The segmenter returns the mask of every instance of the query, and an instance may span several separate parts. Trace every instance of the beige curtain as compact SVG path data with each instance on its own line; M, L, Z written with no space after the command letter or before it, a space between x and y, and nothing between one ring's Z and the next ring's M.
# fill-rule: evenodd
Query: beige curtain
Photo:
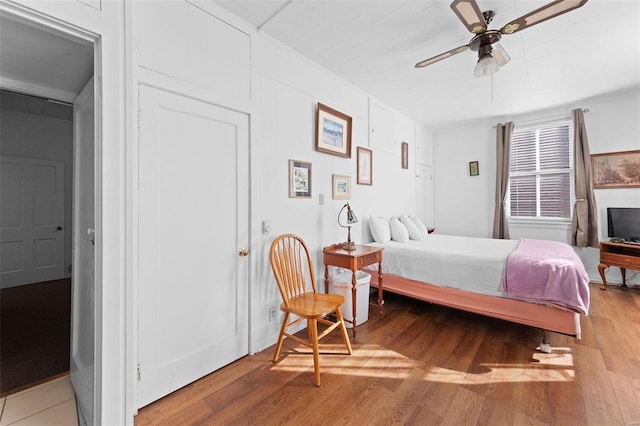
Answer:
M514 127L513 122L508 122L504 124L499 123L497 126L497 134L496 138L497 154L496 181L495 210L493 229L493 238L500 239L510 239L505 204L509 180L511 140Z
M574 129L574 158L575 180L575 194L576 200L574 205L572 221L572 245L580 247L598 247L598 234L597 211L596 201L594 196L590 157L587 134L584 119L584 115L582 109L574 109L572 114Z

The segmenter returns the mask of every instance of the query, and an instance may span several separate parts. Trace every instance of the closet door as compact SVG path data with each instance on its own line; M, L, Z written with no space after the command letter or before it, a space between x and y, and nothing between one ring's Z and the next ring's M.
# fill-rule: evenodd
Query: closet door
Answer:
M3 288L64 278L64 251L65 243L63 227L64 223L64 162L32 158L4 156L0 158L0 280Z
M416 170L416 184L417 216L429 227L434 227L434 203L433 176L432 167L422 163L417 163Z
M248 354L248 257L239 253L248 246L248 116L201 101L141 85L138 166L137 274L139 310L139 363L138 407L143 406L243 356Z

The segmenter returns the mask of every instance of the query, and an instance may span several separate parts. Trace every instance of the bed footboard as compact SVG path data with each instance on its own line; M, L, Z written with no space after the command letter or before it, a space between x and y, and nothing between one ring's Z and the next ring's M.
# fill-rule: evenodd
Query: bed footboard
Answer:
M414 298L462 310L555 332L581 338L580 315L571 311L555 307L499 297L483 295L461 290L415 281L392 275L383 274L382 286L384 290ZM372 275L371 286L378 287L377 272L368 270Z

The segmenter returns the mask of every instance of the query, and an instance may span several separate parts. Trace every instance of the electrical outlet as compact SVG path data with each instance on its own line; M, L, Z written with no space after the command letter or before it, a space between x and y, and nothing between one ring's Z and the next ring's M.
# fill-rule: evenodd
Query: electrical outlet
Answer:
M269 320L270 322L275 320L276 318L277 312L277 308L275 307L271 307L269 310Z

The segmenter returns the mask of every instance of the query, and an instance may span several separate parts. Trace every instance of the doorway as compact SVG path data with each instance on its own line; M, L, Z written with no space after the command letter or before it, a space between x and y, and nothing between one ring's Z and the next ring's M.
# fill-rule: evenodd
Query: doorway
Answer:
M4 90L0 90L0 100L2 135L0 153L2 196L0 211L2 250L0 280L2 289L40 282L52 281L70 277L71 251L71 228L73 141L73 105L51 101L43 98Z
M433 178L433 173L432 166L421 163L417 163L416 170L416 189L417 211L418 216L428 227L433 228L434 226L434 201Z
M71 362L75 357L83 357L91 362L80 363L88 367L79 373L80 377L78 382L88 384L90 394L82 398L76 389L82 420L92 424L95 393L94 375L96 366L94 362L95 342L95 300L78 299L75 295L79 292L96 296L94 281L77 280L79 268L86 272L88 276L95 277L94 262L78 255L78 235L90 241L93 237L87 234L87 229L80 228L74 207L86 204L83 196L89 200L92 215L95 207L93 175L90 180L79 175L77 156L78 146L91 145L91 154L96 140L93 131L93 120L100 115L94 113L94 99L89 100L90 121L89 132L80 132L85 139L78 141L77 108L81 93L93 76L95 57L95 40L71 30L67 33L49 27L43 19L33 22L4 11L0 15L0 86L18 96L30 99L38 99L50 109L66 110L69 135L64 148L67 157L63 160L65 204L63 225L56 225L56 230L65 236L63 278L71 281L70 313L76 324L88 324L91 329L78 336L77 330L66 330L71 336L71 359L67 359L73 381L73 365L80 364ZM2 154L43 159L58 153L55 145L47 143L47 138L40 138L38 142L29 147L31 155L24 155L28 144L12 144L14 152L4 151L8 144L2 143ZM19 112L22 118L33 123L37 122L32 111ZM14 136L21 139L29 135L33 127L27 126ZM93 174L95 160L92 155L89 171ZM3 139L7 136L3 131Z

